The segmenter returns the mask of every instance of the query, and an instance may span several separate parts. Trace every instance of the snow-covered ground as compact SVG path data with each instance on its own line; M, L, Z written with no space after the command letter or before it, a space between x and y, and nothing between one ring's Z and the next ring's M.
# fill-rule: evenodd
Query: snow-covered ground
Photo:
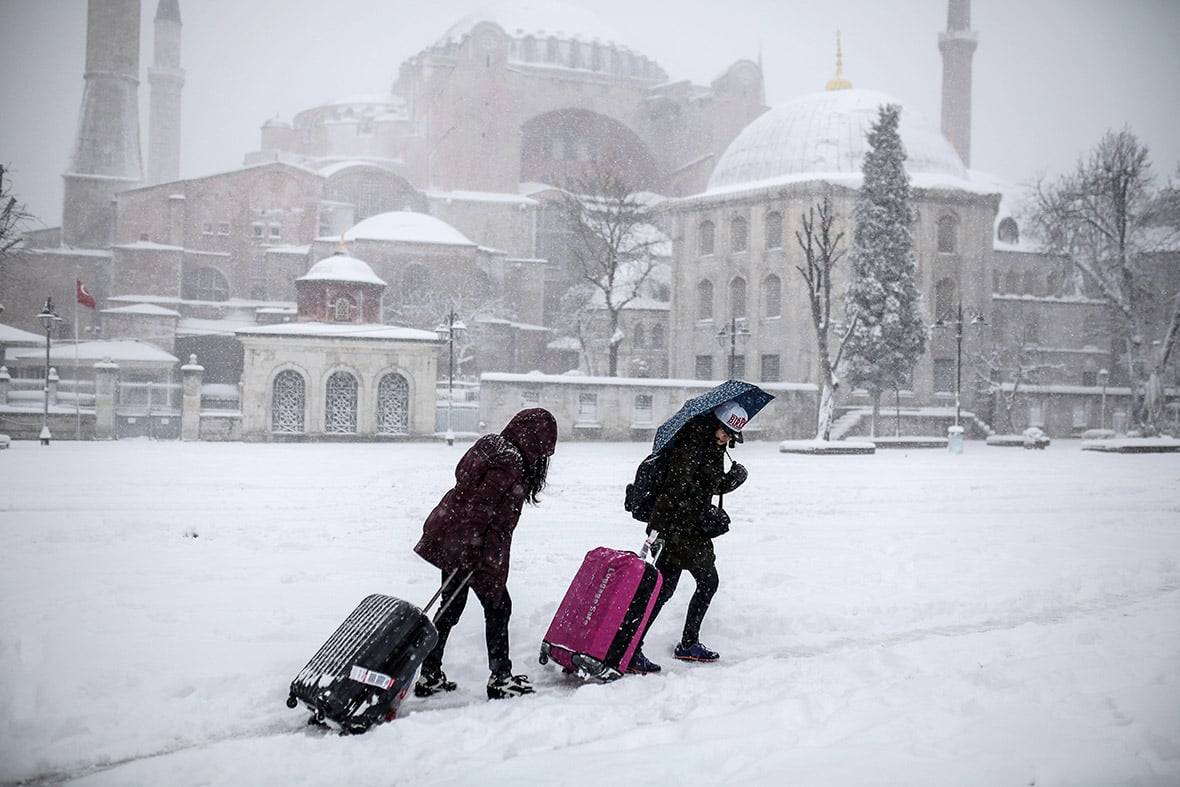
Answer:
M512 648L517 670L531 674L538 694L521 700L488 702L479 605L472 603L452 639L445 668L461 689L439 698L405 700L402 718L357 738L307 732L304 711L284 707L290 679L363 596L378 590L423 603L433 590L437 574L411 552L423 518L449 484L462 445L121 443L19 442L0 454L0 781L108 785L570 785L691 784L728 785L1180 785L1180 454L1102 455L1065 440L1038 452L969 443L961 456L942 450L879 451L876 455L830 457L781 454L772 443L747 443L733 453L751 469L748 485L726 499L734 528L717 542L722 583L701 638L723 654L716 665L689 665L669 658L693 584L688 576L649 636L648 653L665 672L592 686L536 663L538 643L584 552L598 545L638 548L642 529L621 510L622 488L648 447L640 444L560 444L541 506L525 509L514 548Z

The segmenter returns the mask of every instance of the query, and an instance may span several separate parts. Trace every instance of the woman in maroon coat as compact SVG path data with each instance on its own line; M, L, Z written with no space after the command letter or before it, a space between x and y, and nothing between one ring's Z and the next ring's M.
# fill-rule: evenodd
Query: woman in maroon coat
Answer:
M484 609L486 643L491 674L487 688L488 698L499 699L534 692L525 675L512 675L508 631L512 603L507 587L512 536L525 502L535 504L546 481L549 457L554 453L558 428L552 414L539 407L518 412L500 433L481 436L460 459L455 471L456 483L425 520L422 537L414 549L420 556L441 570L444 579L458 568L460 578L472 570L470 586ZM448 587L442 600L445 610L437 622L439 640L433 651L426 657L414 693L421 697L457 688L442 671L443 654L450 631L458 621L467 602L467 587L458 592Z

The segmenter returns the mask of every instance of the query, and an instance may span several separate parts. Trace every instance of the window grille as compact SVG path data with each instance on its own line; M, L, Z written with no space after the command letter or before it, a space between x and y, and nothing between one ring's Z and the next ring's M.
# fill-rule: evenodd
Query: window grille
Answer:
M271 407L272 433L302 433L304 429L305 395L305 382L300 374L291 370L286 370L279 373L274 380Z
M395 372L383 376L378 385L376 429L378 434L393 434L402 435L409 434L409 384L405 377Z
M331 434L354 434L357 430L357 400L358 388L356 379L352 374L345 372L335 372L329 378L326 386L325 409L325 432Z

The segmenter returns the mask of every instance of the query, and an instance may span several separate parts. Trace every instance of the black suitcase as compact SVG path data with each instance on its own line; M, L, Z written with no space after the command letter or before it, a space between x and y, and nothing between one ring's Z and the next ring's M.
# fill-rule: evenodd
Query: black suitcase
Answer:
M363 600L292 681L287 706L295 709L301 702L313 713L308 723L325 725L345 734L363 733L371 727L394 719L414 682L425 657L437 644L438 634L433 621L426 612L455 576L454 572L422 610L407 601L375 593ZM470 574L459 585L459 592L465 591Z

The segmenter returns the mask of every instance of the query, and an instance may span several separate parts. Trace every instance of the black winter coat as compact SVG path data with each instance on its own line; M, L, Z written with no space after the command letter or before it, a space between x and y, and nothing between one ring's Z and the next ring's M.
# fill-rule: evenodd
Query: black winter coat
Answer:
M716 430L721 424L711 412L690 421L678 431L671 444L662 450L670 452L667 474L655 503L647 532L658 531L664 542L663 550L657 562L658 567L669 569L712 566L716 561L712 540L700 528L701 519L710 515L714 495L728 493L740 484L736 477L724 471L725 447L716 444Z

